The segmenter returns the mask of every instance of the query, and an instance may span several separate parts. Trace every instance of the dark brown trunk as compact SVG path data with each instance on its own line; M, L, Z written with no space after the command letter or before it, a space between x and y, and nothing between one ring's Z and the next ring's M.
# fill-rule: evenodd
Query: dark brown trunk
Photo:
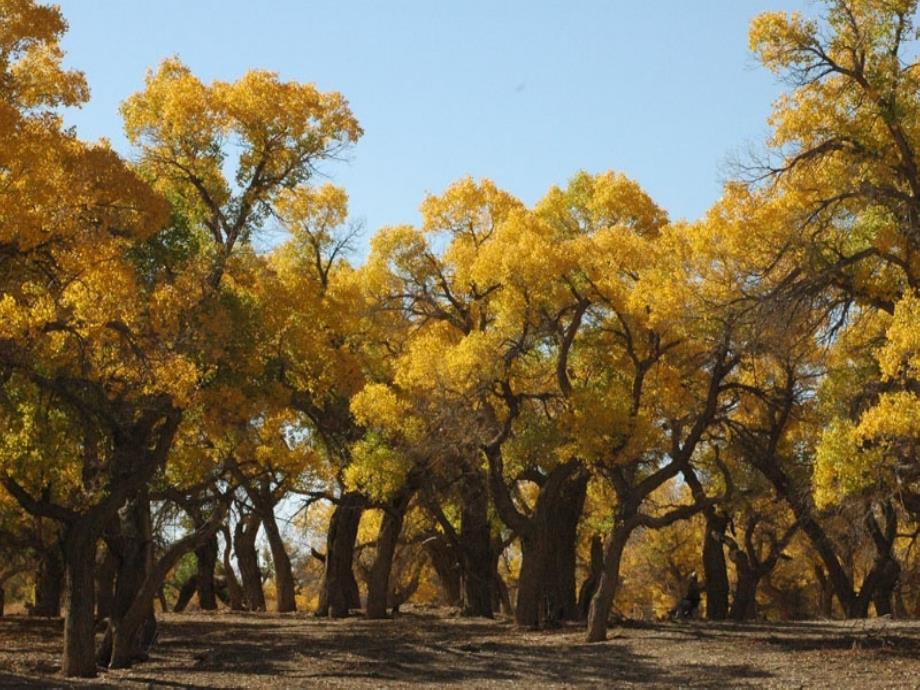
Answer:
M216 535L201 546L195 549L196 564L195 587L197 591L199 606L200 610L216 610L217 604L215 589L214 573L217 561L218 547Z
M351 609L361 607L358 587L353 570L353 559L358 527L365 505L365 498L357 492L350 492L343 495L334 509L327 535L327 547L324 574L317 615L338 618L346 617Z
M632 530L632 526L623 520L619 520L605 541L604 546L604 562L597 588L591 600L588 613L586 641L590 643L606 640L606 636L608 619L619 584L619 569L623 552Z
M556 506L549 509L547 516L550 550L551 569L549 575L554 586L550 590L552 599L551 604L559 619L571 621L579 619L576 591L577 532L586 496L588 477L586 472L579 471L575 476L568 479L564 483Z
M492 559L491 528L488 512L489 503L485 475L478 469L470 469L461 485L461 521L459 537L461 548L461 590L462 612L464 616L492 618Z
M100 621L111 617L114 594L114 584L119 560L112 553L110 548L106 546L104 550L104 556L96 571L96 620Z
M61 612L61 601L64 576L64 566L60 543L55 541L42 552L35 578L35 598L34 605L29 608L29 616L54 617L59 617Z
M243 590L232 566L230 554L232 549L232 542L229 527L225 524L221 529L224 539L224 547L222 556L222 560L227 591L228 605L232 611L239 611L244 609L243 600Z
M455 549L443 535L437 535L428 539L425 544L429 559L437 575L444 598L444 603L449 606L459 606L461 602L461 565Z
M756 614L756 593L760 578L750 564L746 555L739 552L735 557L737 580L730 612L731 620L740 621L753 619Z
M89 521L76 521L65 530L63 546L65 569L65 598L66 612L64 626L64 649L62 661L62 674L66 677L94 677L96 673L94 609L94 574L96 542L96 531Z
M579 593L577 607L579 612L580 620L587 620L591 600L596 590L603 571L604 553L603 542L600 536L596 535L592 537L590 552L590 560L588 576L580 588Z
M384 510L376 544L376 555L369 574L366 613L367 618L378 619L387 618L387 607L390 597L390 574L398 540L401 532L404 519L412 493L409 488L405 488L388 503Z
M728 614L729 583L724 550L724 537L729 517L711 509L706 516L706 529L703 546L703 561L706 597L706 615L709 620L724 620Z
M818 586L818 601L817 603L819 612L824 616L830 618L833 614L833 603L834 591L827 578L826 573L821 565L816 564L813 569Z
M148 619L142 627L126 619L152 566L152 528L148 498L145 491L141 491L137 496L129 500L118 512L118 535L107 540L118 560L118 564L111 618L104 639L97 655L100 665L119 668L128 666L133 658L143 656L153 639L155 632L155 621L152 600L145 615Z
M191 601L197 589L197 578L193 575L186 579L180 588L176 601L173 607L173 612L178 613L183 612Z
M4 613L5 605L5 592L4 588L0 585L0 617L3 617Z
M234 543L234 550L241 577L245 604L249 611L262 611L266 609L261 573L258 563L258 556L255 546L256 538L261 525L259 518L254 514L248 514L241 517L235 526Z
M267 506L262 516L262 522L271 551L274 568L274 574L276 590L276 611L281 612L292 612L296 610L295 586L290 559L288 555L272 508Z

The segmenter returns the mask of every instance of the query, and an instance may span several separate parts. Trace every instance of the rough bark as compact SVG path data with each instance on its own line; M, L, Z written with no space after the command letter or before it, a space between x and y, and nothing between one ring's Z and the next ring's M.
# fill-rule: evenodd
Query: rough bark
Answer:
M254 546L261 522L256 514L246 514L241 517L234 528L234 550L241 577L244 601L248 611L262 611L266 609L261 573L258 563L258 554Z
M317 615L340 618L348 616L350 609L361 607L358 587L353 570L353 559L358 527L366 502L363 496L356 492L349 492L342 495L335 507L327 534L327 547L324 574Z
M724 620L728 614L729 584L724 549L724 537L729 517L715 510L709 510L706 516L706 529L703 546L703 564L705 581L706 601L706 617L711 620Z
M598 642L606 639L608 617L619 585L619 571L622 554L633 528L630 522L620 519L605 541L603 552L604 561L603 566L596 590L591 600L588 614L586 642Z
M66 613L64 625L64 648L62 660L62 674L66 677L94 677L96 673L96 662L94 644L94 572L97 526L90 520L78 520L66 528L63 543L65 570L65 591Z
M0 585L0 617L3 617L5 608L5 592L4 588Z
M114 587L118 564L118 560L112 552L110 548L106 546L104 550L104 555L101 562L97 567L95 579L96 583L96 620L100 621L111 617L114 594Z
M295 585L291 563L274 514L272 505L267 504L261 512L262 522L270 548L273 562L276 591L276 611L281 612L291 612L296 610Z
M60 543L55 541L42 552L36 572L35 581L35 602L29 609L29 616L54 617L59 617L61 613L61 602L64 574L64 566Z
M492 560L491 527L488 514L488 494L484 474L477 469L471 469L461 484L461 514L459 538L462 558L461 583L462 612L464 616L492 618Z
M218 552L218 544L216 534L195 550L196 564L195 585L200 610L216 610L218 605L215 590L215 570Z
M401 532L404 519L413 492L410 487L406 487L389 501L383 510L383 516L376 543L376 555L369 574L366 610L366 617L373 619L387 618L387 607L390 597L390 574L398 540Z
M459 606L461 602L461 564L456 550L444 535L437 534L425 541L425 547L432 565L437 575L444 598L444 603L449 606Z
M588 575L580 588L577 603L580 620L587 620L589 611L590 604L599 583L603 570L604 554L603 541L600 536L596 535L592 537L590 552L590 559Z
M735 559L737 578L734 595L729 616L735 621L752 620L756 615L756 594L760 576L750 564L745 554L741 554Z
M230 554L232 549L232 541L229 528L226 523L220 528L224 539L224 547L222 555L222 560L227 589L228 605L232 611L239 611L244 609L243 600L243 591L240 583L232 566Z

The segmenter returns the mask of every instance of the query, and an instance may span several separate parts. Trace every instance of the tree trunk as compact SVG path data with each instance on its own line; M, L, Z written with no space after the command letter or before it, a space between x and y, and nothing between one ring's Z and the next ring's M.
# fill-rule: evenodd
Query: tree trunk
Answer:
M575 476L567 479L564 483L555 507L549 507L547 515L550 550L550 557L552 582L554 586L551 590L553 607L559 619L571 621L579 620L576 591L577 531L583 508L587 490L588 476L587 472L579 471Z
M96 620L100 621L111 617L113 604L115 579L118 565L118 560L107 545L102 562L98 565L95 578L96 584Z
M196 576L192 575L180 587L176 602L173 607L173 612L178 613L183 612L191 601L192 598L196 592L198 583Z
M465 481L461 483L461 523L459 536L462 554L461 595L463 616L492 618L492 561L491 528L488 512L489 503L485 477L479 469L470 469Z
M578 602L579 620L587 620L589 613L590 602L595 593L603 571L604 553L603 542L600 536L596 535L591 539L589 572L579 591Z
M218 546L216 535L195 550L196 564L195 587L197 591L199 606L200 610L216 610L217 604L215 590L214 573L217 560Z
M590 604L588 616L586 642L593 642L605 641L608 618L617 590L619 582L619 570L623 551L633 528L619 519L613 530L604 542L604 563L598 585Z
M151 600L149 608L143 612L148 619L142 629L132 620L125 620L131 609L152 566L152 529L149 502L145 491L141 491L137 496L129 500L118 512L119 534L108 542L119 559L111 619L97 657L100 665L118 668L129 666L132 658L144 655L155 633L155 619Z
M271 505L265 507L262 517L262 522L269 544L273 560L276 591L276 611L281 612L296 612L295 586L290 559L287 552Z
M740 621L753 619L756 614L756 593L760 578L754 571L746 554L738 553L735 557L737 580L730 612L731 620Z
M706 529L703 546L703 561L706 597L706 615L709 620L724 620L728 614L729 584L724 549L724 536L728 523L728 517L712 509L706 516Z
M261 523L257 515L253 513L241 517L234 528L234 549L240 573L245 604L250 611L264 611L266 607L260 569L258 563L258 555L254 545Z
M0 588L0 617L3 617L4 613L5 605L5 591L1 585Z
M35 599L34 604L29 610L29 616L54 617L59 617L61 612L61 600L64 575L64 567L60 543L56 541L43 551L36 573L35 582Z
M230 555L232 548L232 542L229 528L226 523L221 527L221 532L224 538L224 547L222 556L222 560L227 589L228 605L232 611L240 611L244 609L243 602L243 591L232 565Z
M347 617L351 608L361 608L358 586L353 571L353 559L358 527L365 504L364 496L356 492L350 492L342 495L333 512L327 536L327 547L324 576L317 615L338 618Z
M64 649L62 661L62 674L66 677L94 677L96 673L94 609L94 579L96 540L96 531L90 522L78 521L66 527L63 543L65 570L65 593L66 613L64 625Z
M395 496L385 507L376 543L376 552L368 581L366 616L371 619L387 618L387 606L390 596L390 573L397 544L412 492L407 486Z
M446 606L459 606L461 602L461 565L455 549L443 535L437 535L426 540L425 545L431 563L437 575L444 597Z

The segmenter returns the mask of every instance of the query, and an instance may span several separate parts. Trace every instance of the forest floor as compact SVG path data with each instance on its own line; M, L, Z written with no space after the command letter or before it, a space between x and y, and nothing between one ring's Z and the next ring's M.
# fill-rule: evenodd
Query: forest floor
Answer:
M67 683L58 677L62 621L14 616L0 619L0 687L238 688L443 686L450 683L487 688L500 685L656 687L772 687L895 688L920 687L920 621L827 621L735 624L694 621L683 623L632 623L610 629L607 643L585 645L580 626L544 632L518 631L509 621L453 618L440 611L414 610L387 621L369 621L359 618L331 621L302 614L185 613L160 615L160 637L148 661L127 670L101 671L97 679Z

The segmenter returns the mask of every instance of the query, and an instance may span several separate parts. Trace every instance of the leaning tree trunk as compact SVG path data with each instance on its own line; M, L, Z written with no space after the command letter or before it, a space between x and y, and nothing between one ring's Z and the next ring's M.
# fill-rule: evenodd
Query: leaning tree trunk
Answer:
M222 560L226 582L228 600L228 604L231 610L236 611L240 611L244 609L243 602L243 591L239 581L237 578L232 566L230 555L232 548L232 541L229 528L226 523L221 528L221 532L224 538L224 547L222 556Z
M492 618L492 559L491 528L488 512L489 503L485 477L479 469L472 469L461 486L461 524L459 536L461 548L461 588L462 612L464 616Z
M356 492L349 492L342 495L333 512L327 536L327 548L324 574L317 615L338 618L347 617L351 608L361 608L358 586L353 571L353 559L358 527L365 504L364 496Z
M264 509L262 516L262 522L270 548L274 567L276 591L276 611L281 612L292 612L296 610L295 586L291 562L286 550L272 507L268 504Z
M590 603L597 589L603 570L603 563L604 555L603 542L600 536L596 535L592 537L590 549L590 560L588 574L579 591L578 600L577 604L580 620L587 620L589 612Z
M390 591L390 574L397 545L404 519L412 493L411 488L405 487L383 508L383 515L376 543L376 552L374 561L371 567L367 593L366 616L371 619L387 618L387 607Z
M66 677L94 677L96 673L94 611L94 573L97 530L90 520L79 520L66 527L63 542L65 573L65 595L66 613L64 625L64 649L62 661L62 674Z
M252 611L262 611L266 609L261 573L258 563L258 555L254 545L261 523L257 515L251 513L241 517L235 526L234 535L234 549L241 577L244 600L248 609Z
M61 601L64 576L64 566L60 543L55 541L42 552L35 578L35 601L29 612L29 616L59 617L61 612Z
M728 516L711 509L706 516L706 527L703 546L703 564L705 581L706 601L706 615L709 620L724 620L728 614L729 583L724 550L724 539L725 531L728 525Z
M197 593L200 610L217 610L217 603L215 588L215 577L214 573L217 560L218 546L216 535L194 550L196 561L195 587Z
M437 534L427 539L424 543L431 564L435 571L443 593L446 606L459 606L461 602L461 564L455 548L443 535Z
M149 502L146 491L142 490L137 496L129 500L118 512L119 534L108 541L119 560L115 586L112 614L105 636L97 656L100 664L114 668L128 667L133 657L141 657L149 646L155 634L155 621L152 603L144 614L149 619L141 629L125 618L131 609L152 566L152 529Z
M596 590L591 600L588 613L586 642L598 642L606 639L608 617L619 585L619 574L620 564L623 552L632 530L631 526L621 517L605 541L604 546L604 558L603 567Z

